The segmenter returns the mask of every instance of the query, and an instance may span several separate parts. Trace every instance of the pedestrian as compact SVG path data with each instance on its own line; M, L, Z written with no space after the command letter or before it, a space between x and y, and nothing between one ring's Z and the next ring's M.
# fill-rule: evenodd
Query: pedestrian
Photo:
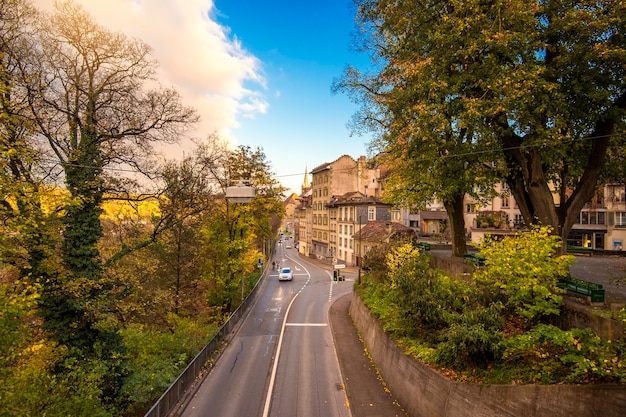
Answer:
M272 269L275 270L276 268L276 264L274 260L272 263Z

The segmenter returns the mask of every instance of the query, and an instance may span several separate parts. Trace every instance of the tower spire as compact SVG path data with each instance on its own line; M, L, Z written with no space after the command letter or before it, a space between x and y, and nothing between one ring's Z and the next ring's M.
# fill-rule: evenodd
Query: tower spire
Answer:
M304 181L302 185L302 189L304 190L310 187L309 178L308 167L306 164L305 166Z

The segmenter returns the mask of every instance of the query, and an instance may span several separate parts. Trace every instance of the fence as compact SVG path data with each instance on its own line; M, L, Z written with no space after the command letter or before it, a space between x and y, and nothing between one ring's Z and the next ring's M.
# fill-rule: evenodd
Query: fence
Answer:
M226 336L231 333L245 316L256 299L266 275L266 271L264 271L257 283L250 293L238 308L234 311L226 322L212 338L187 366L184 370L173 383L156 402L145 415L144 417L166 417L173 409L186 392L193 384L198 376L206 368L206 363L217 349Z

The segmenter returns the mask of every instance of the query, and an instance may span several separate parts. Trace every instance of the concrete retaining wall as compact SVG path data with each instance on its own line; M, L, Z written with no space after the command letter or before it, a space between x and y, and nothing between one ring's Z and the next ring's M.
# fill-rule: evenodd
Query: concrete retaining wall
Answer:
M404 409L413 417L523 417L527 416L540 417L623 417L626 412L626 385L612 384L588 385L484 385L454 382L422 362L406 356L401 348L395 344L384 331L380 322L371 315L356 291L353 294L350 310L354 323L388 387Z
M449 256L442 256L432 255L430 265L434 268L445 271L447 275L458 279L462 279L470 281L475 267L466 263L462 258L457 258Z
M601 316L590 306L579 302L577 297L564 295L563 299L564 305L559 316L554 316L550 317L549 322L562 329L582 328L580 329L588 328L592 329L598 336L604 340L617 340L625 336L624 325L619 321L613 318ZM624 414L626 415L626 409Z

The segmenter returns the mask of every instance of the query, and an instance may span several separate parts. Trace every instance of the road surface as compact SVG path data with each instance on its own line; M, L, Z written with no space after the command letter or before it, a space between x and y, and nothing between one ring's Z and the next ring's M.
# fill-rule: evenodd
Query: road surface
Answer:
M334 281L330 272L300 258L295 250L279 246L274 257L268 262L278 262L280 267L289 266L294 272L294 280L278 282L277 271L272 271L265 279L256 302L236 333L232 337L211 371L204 379L198 389L179 415L185 417L276 417L280 416L319 417L350 417L351 413L348 405L328 320L329 307L335 299L351 291L353 281Z

